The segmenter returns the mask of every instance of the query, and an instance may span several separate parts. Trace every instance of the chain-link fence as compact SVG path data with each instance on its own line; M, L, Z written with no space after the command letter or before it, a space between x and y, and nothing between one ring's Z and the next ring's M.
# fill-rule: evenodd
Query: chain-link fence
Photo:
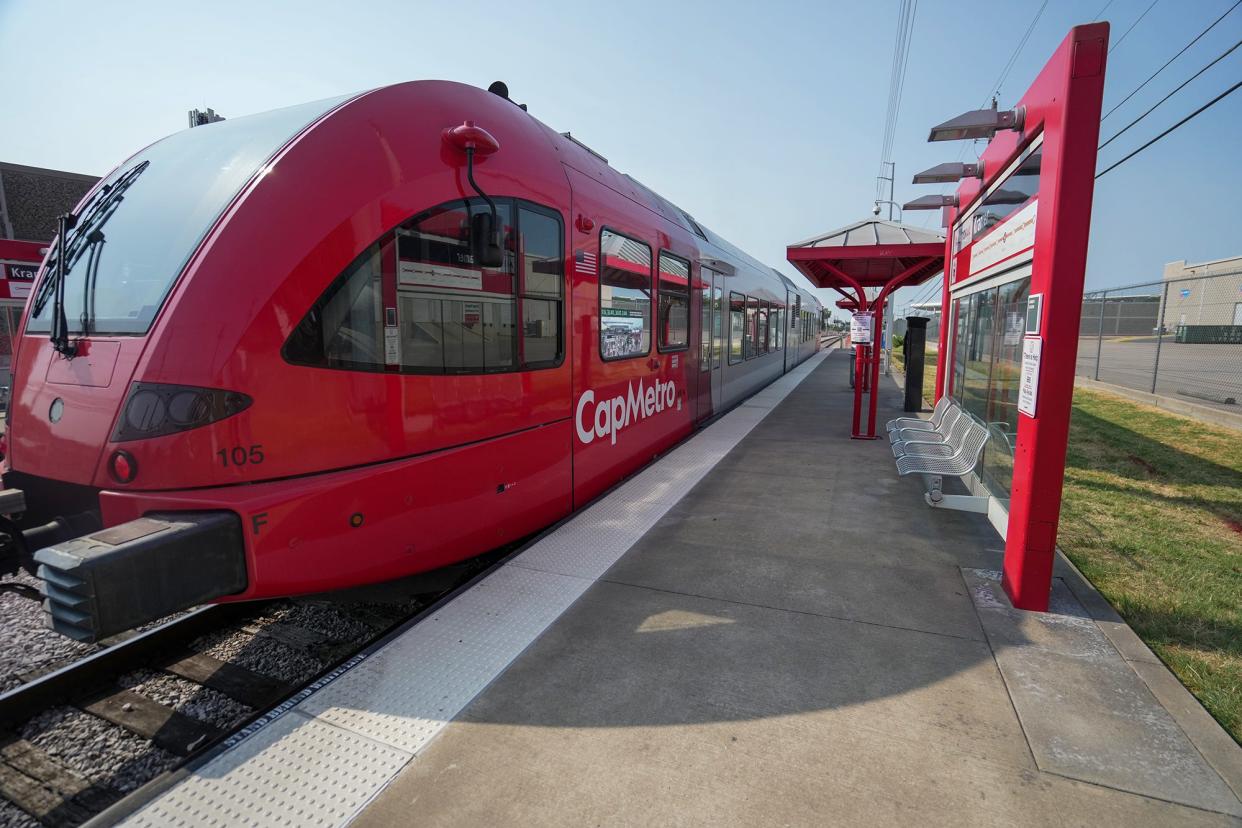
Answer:
M1076 373L1099 381L1234 411L1242 411L1242 270L1191 278L1173 279L1084 294Z

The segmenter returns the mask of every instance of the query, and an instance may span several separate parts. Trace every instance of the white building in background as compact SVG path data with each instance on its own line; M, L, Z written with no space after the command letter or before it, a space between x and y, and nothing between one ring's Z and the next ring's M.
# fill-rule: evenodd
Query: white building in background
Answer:
M1242 255L1229 258L1200 263L1189 264L1184 260L1169 263L1164 266L1163 279L1166 284L1164 317L1166 329L1172 331L1179 325L1229 325L1242 326Z

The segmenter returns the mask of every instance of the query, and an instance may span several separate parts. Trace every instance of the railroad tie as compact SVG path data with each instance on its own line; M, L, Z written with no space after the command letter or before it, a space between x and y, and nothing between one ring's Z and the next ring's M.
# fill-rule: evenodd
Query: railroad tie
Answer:
M80 709L120 726L152 742L159 747L178 756L186 756L220 734L219 728L184 715L165 705L133 691L114 686L75 702Z

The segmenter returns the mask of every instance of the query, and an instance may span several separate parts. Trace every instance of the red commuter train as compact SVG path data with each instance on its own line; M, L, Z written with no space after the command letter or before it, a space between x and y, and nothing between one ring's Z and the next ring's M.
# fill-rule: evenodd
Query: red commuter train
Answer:
M315 593L395 579L470 558L556 522L817 350L821 306L813 296L733 247L567 134L558 134L509 100L501 84L488 91L452 82L423 80L206 125L163 138L118 166L68 215L35 283L15 356L1 512L21 554L37 559L51 627L89 641L195 603Z

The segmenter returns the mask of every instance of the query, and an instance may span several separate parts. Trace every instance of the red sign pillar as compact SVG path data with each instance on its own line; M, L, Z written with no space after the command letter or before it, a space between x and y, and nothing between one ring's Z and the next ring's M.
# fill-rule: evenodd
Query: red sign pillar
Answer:
M1021 129L996 132L980 160L988 180L962 179L950 217L937 366L937 395L957 394L953 369L959 331L952 296L988 279L1004 284L1007 274L1029 263L1030 276L1026 323L1023 335L1023 389L1019 394L1016 440L1008 505L1006 540L1002 582L1015 607L1043 611L1048 607L1069 432L1109 28L1105 22L1073 28L1019 102ZM1039 189L1030 195L1025 207L994 225L971 225L981 211L980 195L997 191L1040 141ZM1009 253L1003 246L1008 239L1025 239L1028 226L1034 241Z
M1039 216L1034 247L1030 294L1043 296L1039 313L1042 348L1034 416L1019 415L1002 584L1016 607L1046 611L1050 590L1069 431L1096 162L1108 35L1107 23L1073 28L1028 93L1044 99L1044 170L1039 193Z

